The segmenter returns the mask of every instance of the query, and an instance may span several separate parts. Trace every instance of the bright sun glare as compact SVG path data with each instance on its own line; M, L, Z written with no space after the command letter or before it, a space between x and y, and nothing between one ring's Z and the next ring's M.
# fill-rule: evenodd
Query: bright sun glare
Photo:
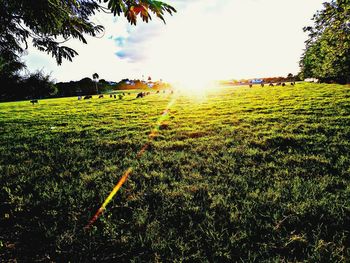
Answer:
M194 76L182 76L181 80L174 81L170 83L174 88L174 89L179 91L184 95L191 98L192 100L197 101L201 101L206 98L207 94L209 91L214 89L215 87L215 82L211 80L207 80L204 78L202 78Z

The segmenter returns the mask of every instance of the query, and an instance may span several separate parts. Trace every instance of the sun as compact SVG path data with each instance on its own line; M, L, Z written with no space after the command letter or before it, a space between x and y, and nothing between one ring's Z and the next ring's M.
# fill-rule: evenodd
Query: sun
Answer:
M200 101L205 100L209 91L214 89L215 87L214 81L208 80L206 80L203 78L188 76L184 77L184 76L179 80L175 81L171 83L174 88L184 95L191 98L193 100Z

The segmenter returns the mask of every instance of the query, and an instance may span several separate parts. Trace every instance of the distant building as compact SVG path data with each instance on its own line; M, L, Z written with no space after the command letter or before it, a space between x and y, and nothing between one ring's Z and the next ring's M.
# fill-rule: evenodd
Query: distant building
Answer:
M260 84L264 82L263 79L254 79L249 81L251 82L249 83L254 84Z
M319 81L319 79L313 78L308 78L303 81L308 82L313 82L318 83Z

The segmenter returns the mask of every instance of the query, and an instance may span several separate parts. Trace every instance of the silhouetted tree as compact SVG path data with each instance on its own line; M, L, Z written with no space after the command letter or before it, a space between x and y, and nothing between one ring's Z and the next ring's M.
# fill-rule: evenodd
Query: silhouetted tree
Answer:
M50 76L45 74L41 71L37 71L35 72L30 74L22 80L21 87L19 91L20 98L21 97L26 99L29 98L33 99L36 98L44 98L56 95L57 91L57 89L54 84L50 78Z
M294 77L292 73L289 73L287 77L288 81L292 82L294 79Z
M92 76L95 82L96 90L96 94L98 94L98 87L97 82L99 78L99 75L96 73L95 72Z

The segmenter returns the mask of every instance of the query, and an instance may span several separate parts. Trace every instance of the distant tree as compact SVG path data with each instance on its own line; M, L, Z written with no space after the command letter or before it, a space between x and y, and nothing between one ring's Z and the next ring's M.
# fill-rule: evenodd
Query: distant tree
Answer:
M95 72L92 76L95 81L95 79L98 80L99 79L99 75L96 73Z
M9 50L14 53L21 54L28 46L28 40L32 40L33 46L40 50L48 53L55 57L58 64L61 64L63 59L71 60L78 53L73 49L63 44L70 39L77 39L83 43L87 43L85 35L96 36L104 30L103 25L97 25L90 20L93 15L97 12L111 13L115 16L124 14L130 24L136 25L138 15L144 22L148 22L151 18L151 14L155 14L159 18L164 21L164 14L167 13L171 14L176 11L173 7L160 1L150 0L52 0L48 1L44 0L0 0L0 50Z
M46 75L41 71L37 71L35 72L30 74L23 79L21 85L20 93L21 97L26 98L43 98L52 96L56 95L57 91L57 89L51 79L50 75Z
M99 78L99 75L96 73L95 72L92 76L95 82L96 90L96 94L98 94L98 87L97 83Z
M96 93L96 86L94 85L94 81L90 78L86 77L77 82L75 82L75 85L73 85L75 88L75 92L77 89L81 90L82 94L87 94L85 95L92 94Z
M314 27L305 27L304 31L309 32L309 38L306 42L306 48L300 62L301 70L301 76L304 78L316 78L326 82L331 82L350 83L350 0L333 0L323 4L324 9L316 13L313 18L314 23Z

